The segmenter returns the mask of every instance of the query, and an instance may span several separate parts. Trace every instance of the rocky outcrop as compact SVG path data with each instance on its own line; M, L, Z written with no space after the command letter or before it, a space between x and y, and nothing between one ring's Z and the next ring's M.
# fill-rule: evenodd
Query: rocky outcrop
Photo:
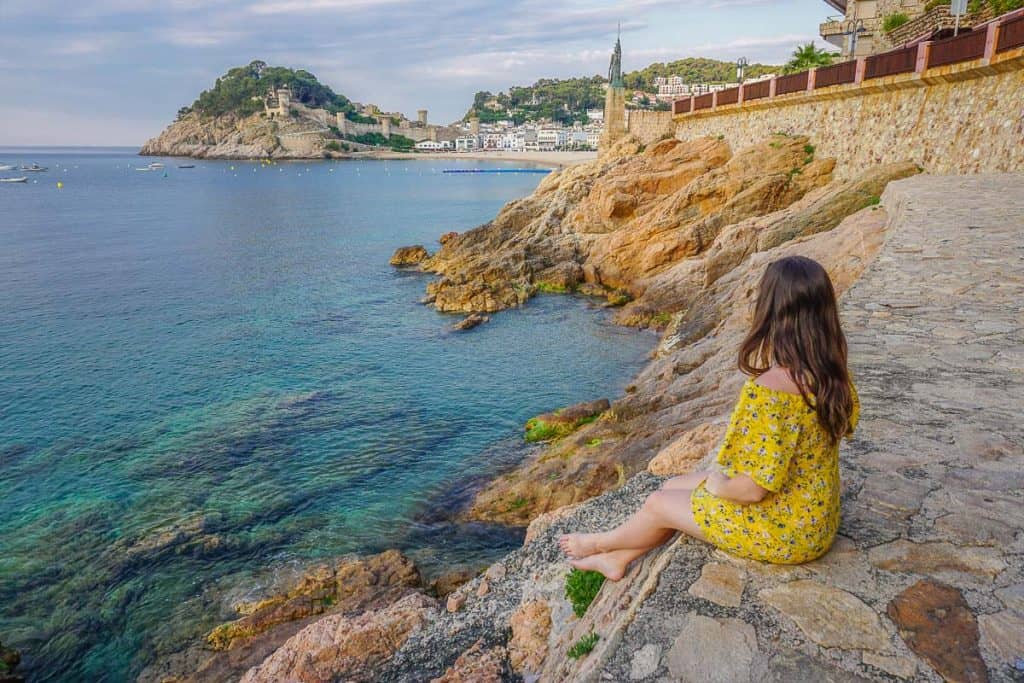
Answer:
M428 621L437 609L436 601L422 594L413 593L382 609L368 611L355 616L336 614L323 618L308 626L287 641L262 663L246 672L240 683L276 683L280 681L293 681L303 683L326 683L340 679L348 681L376 681L375 670L405 642L411 632Z
M243 117L231 113L216 117L206 117L192 111L172 123L160 135L147 141L140 150L141 155L185 156L201 158L244 159L286 158L294 155L281 146L277 134L277 124L260 114Z
M231 606L240 618L214 628L202 643L148 668L139 678L140 682L159 681L209 681L236 680L250 668L257 666L319 620L333 615L339 624L350 622L340 620L384 610L407 596L420 594L422 583L418 569L409 559L395 549L371 556L340 559L311 566L294 582L280 591L255 601L237 602Z
M1019 175L966 178L918 177L890 184L882 201L887 211L864 209L831 229L748 256L711 287L729 287L742 310L765 264L783 254L803 253L823 261L844 293L841 306L863 410L858 433L841 448L843 520L833 549L820 560L797 566L775 566L735 558L703 544L680 538L635 562L621 582L606 582L584 615L577 619L564 595L567 565L556 544L561 532L601 530L624 520L663 480L645 471L599 497L538 518L525 545L502 560L501 579L481 594L482 576L460 589L467 601L458 613L444 613L414 632L378 672L379 681L405 680L442 673L467 651L506 654L520 676L547 680L898 681L1012 681L1021 678L1024 623L1024 486L1024 430L1016 408L1024 402L1022 301L1024 282L1014 255L1020 239L1013 217L1024 214ZM730 365L710 362L721 345L731 357L734 321L731 314L693 345L681 348L670 330L651 366L657 376L678 373L691 387L678 408L699 411L703 424L718 424L726 416L742 379ZM591 632L598 637L592 652L576 660L566 655L569 648ZM522 642L543 656L523 667ZM701 389L726 399L705 400ZM684 438L700 443L693 428Z
M390 264L394 266L410 266L419 264L426 259L429 255L426 249L423 245L413 245L396 249L390 260Z
M615 316L620 323L663 328L665 334L654 361L598 421L561 433L540 429L526 432L562 437L543 453L482 488L468 509L468 518L524 525L542 513L598 495L647 467L653 453L660 453L652 466L659 473L683 470L715 446L715 428L707 420L721 412L736 387L724 381L735 362L733 348L745 329L747 313L765 255L779 247L835 228L844 218L875 204L889 181L918 173L911 163L880 166L856 179L829 183L832 160L816 159L805 138L778 135L758 146L735 154L719 139L706 139L687 144L668 139L639 152L635 142L623 141L602 159L546 177L533 196L508 204L493 222L451 238L420 266L441 276L427 287L433 303L442 310L496 309L520 304L537 291L577 291L601 295L622 306ZM839 288L850 285L870 258L880 239L884 217L870 210L856 220L861 228L843 232L851 242L832 245L844 258L812 249L830 268Z

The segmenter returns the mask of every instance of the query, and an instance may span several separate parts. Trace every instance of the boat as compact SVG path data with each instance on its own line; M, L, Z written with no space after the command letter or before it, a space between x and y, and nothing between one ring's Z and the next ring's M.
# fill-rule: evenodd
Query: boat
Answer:
M150 172L155 170L151 168L147 166L148 167L137 167L133 170L143 172Z
M17 178L0 178L0 183L27 183L27 177L19 177Z
M190 169L195 168L195 164L186 164L182 165L178 165L179 170L180 169Z
M45 172L49 168L40 166L36 163L34 163L29 166L21 166L20 171L36 172Z
M154 162L147 165L151 169L159 169L164 168L164 164L160 162Z
M0 171L10 171L15 169L15 165L4 164L0 164Z

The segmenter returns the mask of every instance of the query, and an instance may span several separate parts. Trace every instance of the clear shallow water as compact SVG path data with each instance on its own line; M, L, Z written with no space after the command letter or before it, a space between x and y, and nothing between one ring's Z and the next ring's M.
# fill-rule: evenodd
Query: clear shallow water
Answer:
M282 569L325 557L401 546L426 568L487 561L519 541L519 533L491 526L450 524L431 513L454 506L458 484L488 475L521 458L520 425L536 413L573 402L617 394L640 366L654 338L611 325L583 299L546 295L467 334L449 333L453 319L418 304L427 278L386 265L393 248L417 242L436 248L435 237L447 230L465 230L491 218L505 201L531 192L541 175L444 175L452 161L251 164L197 161L195 170L176 169L181 160L165 159L167 176L131 170L150 162L121 150L0 150L0 161L49 165L26 185L0 185L0 641L23 649L35 680L125 680L154 657L174 651L224 619L223 604ZM461 161L458 167L503 167L501 163Z

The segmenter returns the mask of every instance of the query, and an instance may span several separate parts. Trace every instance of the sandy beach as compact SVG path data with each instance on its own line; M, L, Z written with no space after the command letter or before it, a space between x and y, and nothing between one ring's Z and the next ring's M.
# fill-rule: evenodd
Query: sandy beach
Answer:
M375 158L386 159L438 159L463 160L467 159L501 161L515 161L531 164L567 167L597 158L597 152L573 151L552 151L548 152L530 151L517 152L513 151L477 151L469 153L443 152L402 153L398 152L376 152L371 155Z

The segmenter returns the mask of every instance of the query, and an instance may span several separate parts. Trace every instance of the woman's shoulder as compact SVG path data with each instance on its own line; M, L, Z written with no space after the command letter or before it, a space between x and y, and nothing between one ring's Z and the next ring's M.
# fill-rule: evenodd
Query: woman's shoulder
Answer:
M772 367L763 373L749 380L755 385L778 392L797 396L801 395L799 388L793 379L788 369L780 367Z

